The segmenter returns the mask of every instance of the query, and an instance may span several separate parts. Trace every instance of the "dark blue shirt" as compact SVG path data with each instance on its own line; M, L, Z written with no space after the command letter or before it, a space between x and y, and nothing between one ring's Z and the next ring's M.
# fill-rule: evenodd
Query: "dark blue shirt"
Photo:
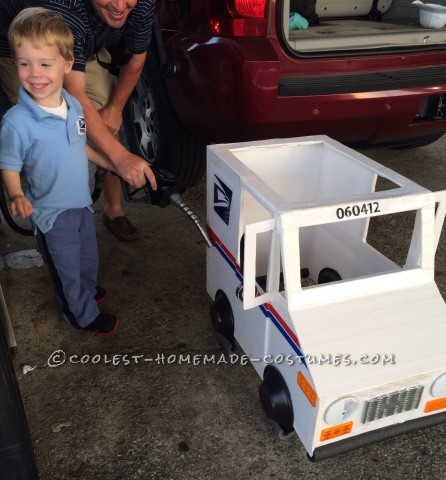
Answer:
M131 10L124 26L118 30L107 25L94 13L89 0L0 0L0 57L11 57L7 39L7 32L10 24L15 16L24 8L35 6L40 6L54 11L60 14L73 32L74 40L74 63L73 70L85 71L85 63L97 52L103 48L112 46L122 39L125 47L132 53L138 54L146 51L150 43L155 5L155 0L138 0L136 6Z

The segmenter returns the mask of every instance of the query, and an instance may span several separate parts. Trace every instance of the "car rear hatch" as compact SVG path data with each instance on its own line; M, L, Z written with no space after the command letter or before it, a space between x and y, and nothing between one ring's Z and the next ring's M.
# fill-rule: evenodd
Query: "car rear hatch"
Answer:
M311 56L349 55L353 53L370 54L380 52L411 52L445 48L446 31L444 27L438 29L422 27L419 20L419 8L412 4L412 0L345 0L341 1L327 0L316 0L315 9L318 20L310 22L308 27L300 30L290 20L290 13L307 14L300 5L309 2L295 2L287 0L282 3L278 2L278 18L282 25L282 35L287 51L293 55L306 57ZM435 2L441 4L442 0Z

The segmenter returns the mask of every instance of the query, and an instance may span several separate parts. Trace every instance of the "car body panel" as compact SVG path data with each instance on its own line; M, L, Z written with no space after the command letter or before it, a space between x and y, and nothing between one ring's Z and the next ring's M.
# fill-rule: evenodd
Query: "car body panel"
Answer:
M334 53L323 57L293 54L282 38L280 30L281 2L269 2L268 35L257 37L223 37L211 33L209 24L211 16L207 2L190 1L190 13L180 14L179 2L162 1L159 5L157 26L167 61L172 65L175 73L166 79L166 87L172 104L180 120L191 135L213 143L318 134L326 134L342 142L367 144L410 143L411 139L427 136L445 131L446 124L442 117L438 119L427 118L419 122L415 120L422 104L428 96L446 96L446 81L435 81L421 85L407 83L401 88L396 81L383 90L378 83L376 89L369 85L361 92L361 78L353 91L340 94L329 90L322 94L293 95L281 93L281 84L288 84L296 77L304 86L306 77L310 86L320 77L328 85L339 76L398 72L401 77L427 67L446 67L444 45L421 50L417 48L392 52L379 51Z

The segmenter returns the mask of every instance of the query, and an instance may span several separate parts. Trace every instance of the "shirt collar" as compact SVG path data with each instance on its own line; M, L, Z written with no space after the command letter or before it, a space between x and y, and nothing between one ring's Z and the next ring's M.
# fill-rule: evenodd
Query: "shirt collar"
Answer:
M38 120L48 117L54 118L55 116L39 107L27 91L20 85L19 92L19 98L18 102L24 104L33 114ZM63 89L61 93L63 97L67 103L68 115L70 111L70 102L67 91Z

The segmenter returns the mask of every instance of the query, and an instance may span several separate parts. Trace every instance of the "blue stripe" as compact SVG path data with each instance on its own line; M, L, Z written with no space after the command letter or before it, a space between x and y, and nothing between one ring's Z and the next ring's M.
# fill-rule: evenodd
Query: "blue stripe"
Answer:
M270 319L279 331L287 341L300 359L301 362L308 368L306 363L304 354L282 326L280 323L272 313L273 312L268 311L264 305L260 305L259 307L265 316ZM220 244L216 241L215 245L217 249L226 261L231 268L235 273L238 279L243 283L243 277L230 257L226 253Z
M243 282L243 277L239 271L238 270L235 264L232 260L218 243L215 244L218 250L235 273L238 279L242 282Z
M284 337L293 349L299 358L302 363L308 368L306 363L304 354L303 353L296 344L289 336L285 329L284 329L280 323L272 313L272 312L268 311L264 305L260 305L259 307L267 318L269 318Z

